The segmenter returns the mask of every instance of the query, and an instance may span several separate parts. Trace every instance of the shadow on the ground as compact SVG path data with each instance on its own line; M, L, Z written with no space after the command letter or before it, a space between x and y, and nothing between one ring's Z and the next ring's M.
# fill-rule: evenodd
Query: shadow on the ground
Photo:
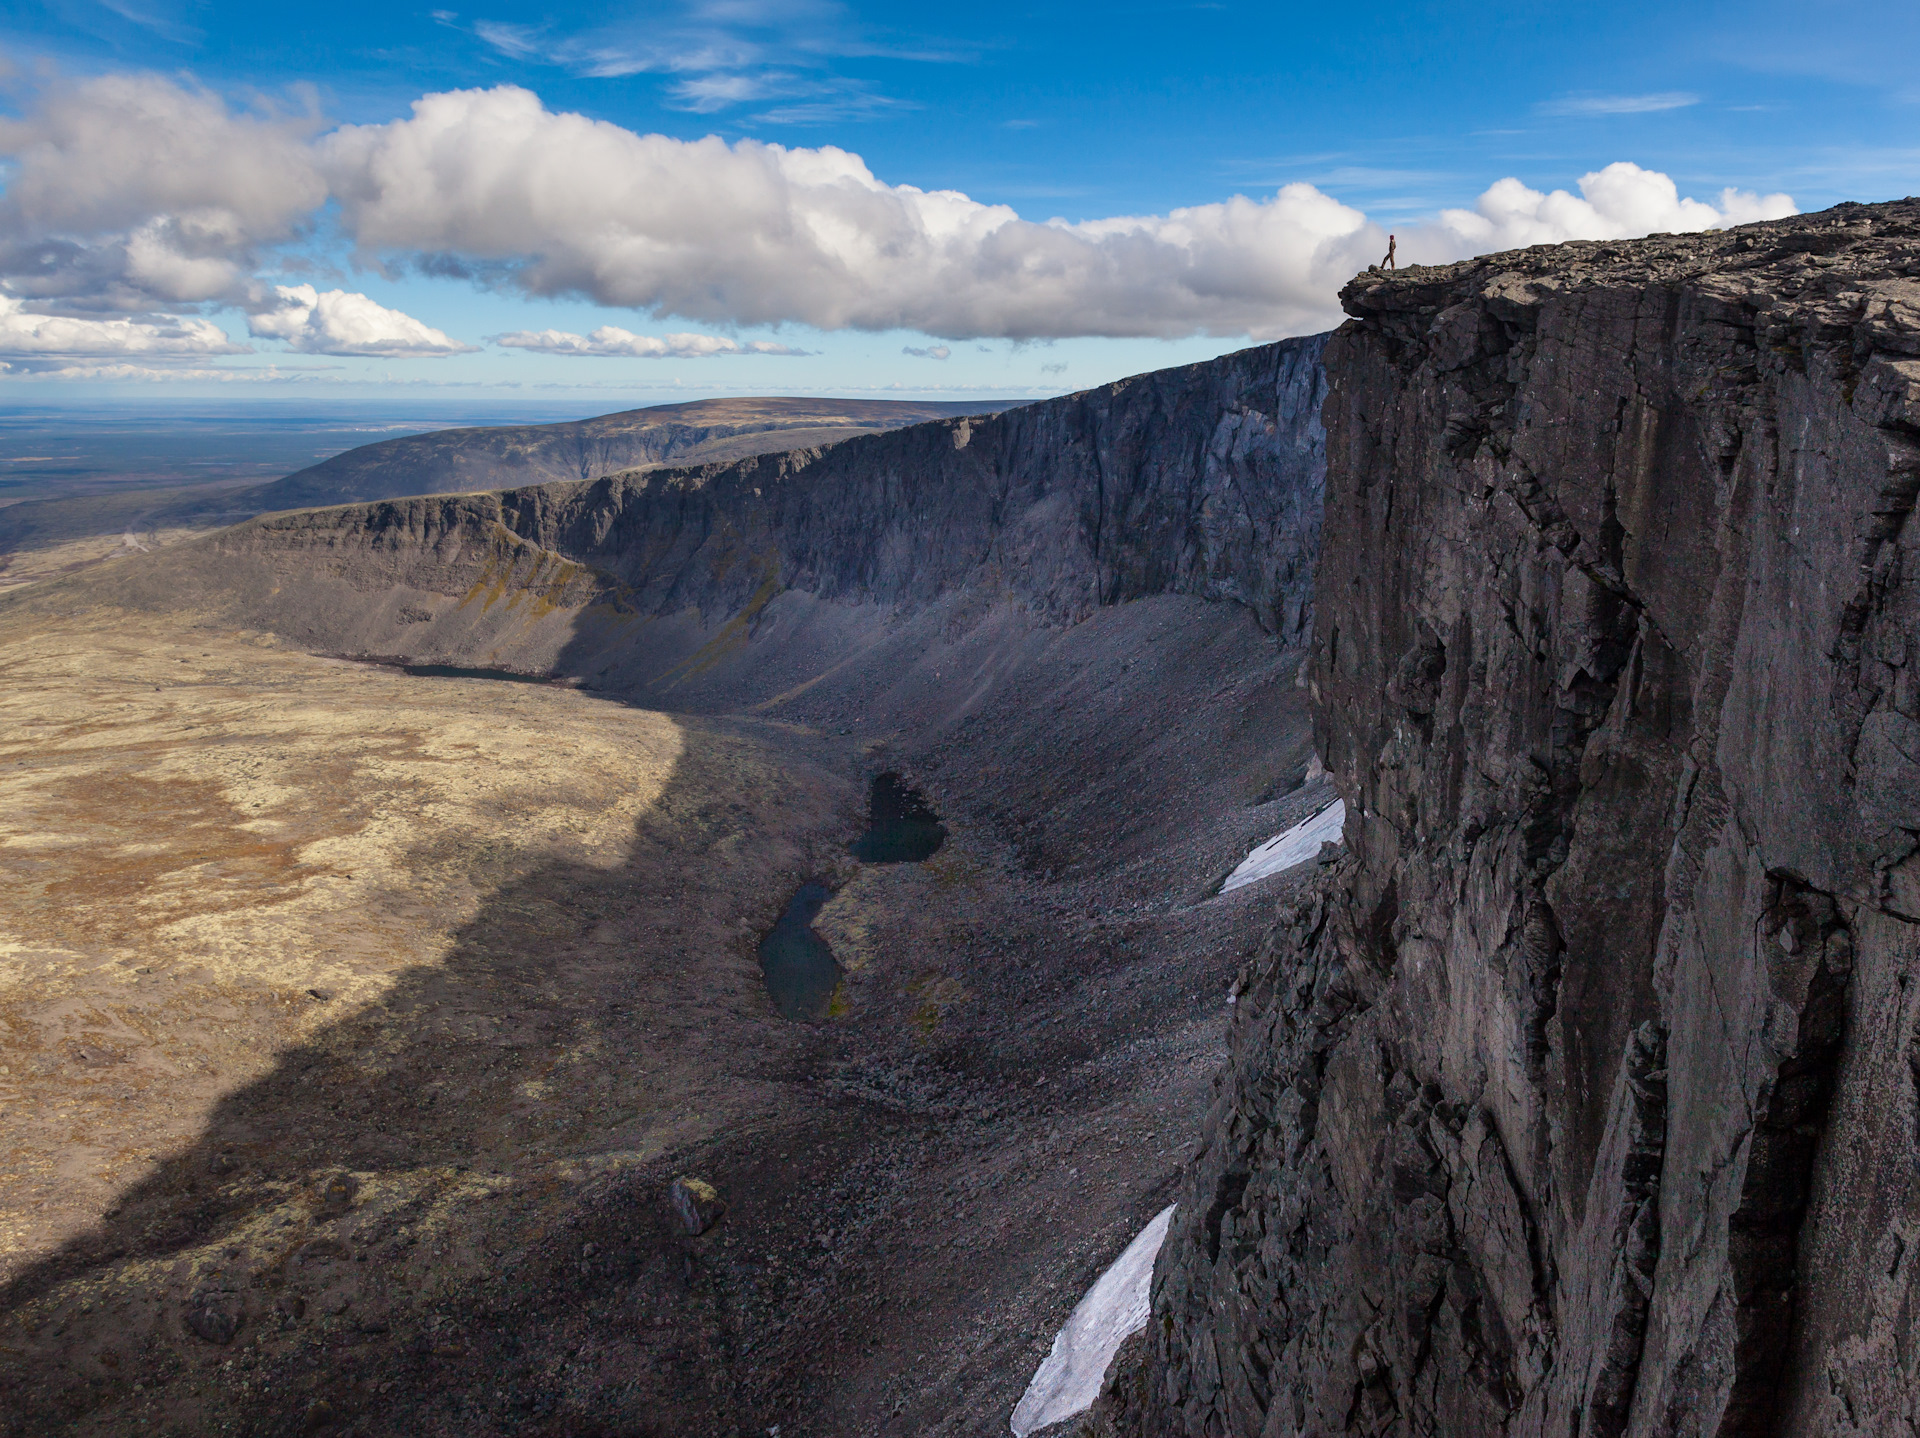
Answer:
M441 963L403 971L382 999L341 1015L220 1102L197 1139L126 1189L95 1229L22 1272L0 1292L0 1434L249 1432L695 1434L732 1432L743 1416L726 1297L703 1278L703 1245L677 1231L664 1194L679 1165L730 1164L718 1150L758 1132L766 1157L783 1152L781 1088L815 1038L773 1017L752 967L752 940L772 916L857 789L849 779L786 769L740 736L690 721L678 765L617 868L518 858L506 844L483 872L491 891Z

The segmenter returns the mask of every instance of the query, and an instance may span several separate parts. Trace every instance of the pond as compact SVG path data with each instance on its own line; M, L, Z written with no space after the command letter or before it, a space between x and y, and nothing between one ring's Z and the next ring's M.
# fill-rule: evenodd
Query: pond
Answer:
M853 855L862 862L879 864L923 862L943 846L947 830L921 793L907 784L897 772L889 772L876 776L870 785L868 829L849 846Z
M832 999L843 972L829 945L812 929L812 923L832 893L823 883L807 882L795 892L774 928L761 941L758 952L769 993L780 1016L791 1021L816 1022L829 1018Z

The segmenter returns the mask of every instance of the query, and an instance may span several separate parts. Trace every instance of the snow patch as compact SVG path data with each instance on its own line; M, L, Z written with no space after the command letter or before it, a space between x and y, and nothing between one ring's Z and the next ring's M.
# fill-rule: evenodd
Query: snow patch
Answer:
M1066 1419L1091 1407L1116 1350L1126 1338L1146 1325L1149 1315L1149 1292L1154 1262L1176 1206L1170 1205L1153 1219L1086 1293L1054 1340L1052 1347L1011 1415L1011 1432L1018 1438Z
M1345 818L1344 801L1336 799L1332 804L1252 850L1237 868L1222 883L1220 892L1224 893L1286 870L1316 857L1323 842L1340 842Z

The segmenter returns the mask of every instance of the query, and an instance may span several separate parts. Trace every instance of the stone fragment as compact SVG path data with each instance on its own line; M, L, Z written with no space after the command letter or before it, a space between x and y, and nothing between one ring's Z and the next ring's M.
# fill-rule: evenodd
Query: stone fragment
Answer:
M683 1176L676 1179L671 1188L671 1201L682 1228L688 1236L698 1236L708 1231L725 1215L727 1206L711 1183L697 1177Z
M351 1173L336 1171L322 1176L316 1183L314 1190L314 1213L317 1218L328 1219L337 1217L349 1211L358 1192L358 1181Z
M184 1322L189 1330L206 1342L223 1346L232 1342L243 1322L243 1309L238 1295L232 1291L208 1287L196 1290L187 1300L184 1313Z

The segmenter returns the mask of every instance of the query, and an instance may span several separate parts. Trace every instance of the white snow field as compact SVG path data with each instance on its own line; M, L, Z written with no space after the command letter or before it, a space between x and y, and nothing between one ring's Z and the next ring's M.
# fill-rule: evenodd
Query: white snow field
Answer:
M1020 1438L1088 1409L1098 1394L1105 1372L1121 1342L1148 1323L1149 1291L1154 1262L1177 1204L1169 1206L1154 1217L1087 1292L1055 1339L1011 1417L1011 1432Z
M1345 816L1344 800L1336 799L1332 804L1252 850L1241 863L1222 883L1220 892L1224 893L1286 870L1316 857L1323 842L1340 842Z

